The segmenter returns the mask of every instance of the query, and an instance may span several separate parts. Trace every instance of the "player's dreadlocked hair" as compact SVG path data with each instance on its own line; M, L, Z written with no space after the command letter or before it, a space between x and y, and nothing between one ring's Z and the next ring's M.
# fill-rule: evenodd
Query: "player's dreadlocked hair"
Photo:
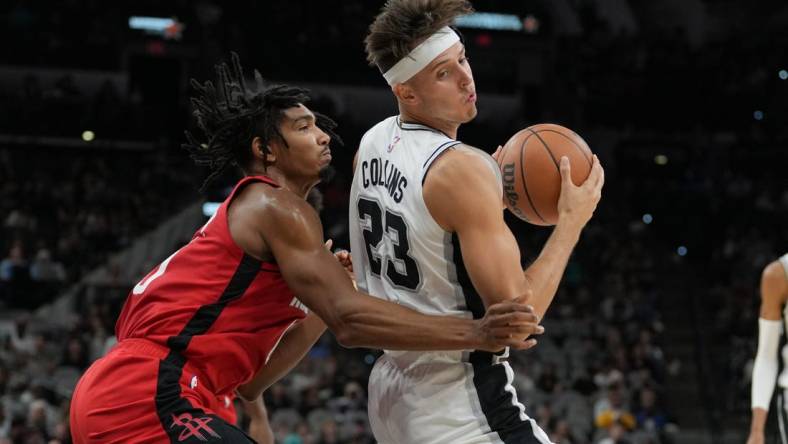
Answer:
M276 85L265 88L261 74L255 69L255 88L248 89L238 55L232 51L230 65L223 63L216 65L217 85L208 80L203 85L191 78L191 84L197 94L191 98L196 125L206 138L202 142L189 131L185 132L187 142L181 146L188 151L197 165L209 167L210 173L200 188L201 192L215 179L232 165L245 169L252 160L251 143L254 137L260 137L265 150L271 140L277 139L288 146L278 127L287 109L310 101L309 91L302 88L284 85ZM336 122L324 115L315 112L316 124L334 140L341 144L341 139L334 131Z

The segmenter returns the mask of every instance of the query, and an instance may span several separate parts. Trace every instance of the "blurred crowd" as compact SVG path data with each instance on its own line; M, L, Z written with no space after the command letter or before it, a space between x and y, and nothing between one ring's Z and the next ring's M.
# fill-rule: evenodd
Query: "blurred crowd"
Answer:
M176 209L195 199L197 194L192 181L184 174L190 163L185 155L173 160L165 153L86 150L58 147L0 147L0 266L0 305L6 309L19 308L36 308L76 281L87 272L104 263L109 255L129 246L136 237L157 226Z
M0 389L2 393L0 405L0 443L64 443L71 442L68 423L70 397L77 380L92 361L105 353L107 339L113 335L112 313L100 311L100 307L96 306L94 311L80 319L80 324L70 328L60 328L50 322L25 315L18 315L12 320L6 319L1 322L2 340L0 351ZM83 321L92 325L82 325Z
M788 192L782 172L766 167L785 164L784 144L768 150L742 150L729 159L737 166L719 187L721 197L715 200L715 217L730 222L719 229L719 242L708 246L710 253L709 267L701 272L697 279L709 283L706 293L702 321L711 327L703 337L707 346L710 373L714 378L709 384L725 383L729 389L724 391L709 391L709 400L721 407L720 414L711 419L717 423L746 421L742 427L749 427L751 374L757 347L761 272L766 265L788 252L788 231L785 224L788 219ZM776 430L776 421L769 424Z
M105 76L93 90L85 87L84 79L78 81L79 72L68 71L47 79L41 79L34 69L0 85L0 132L11 135L30 135L80 138L86 129L103 138L111 137L128 140L150 140L155 133L147 126L143 108L140 104L142 98L139 90L126 91L116 79Z
M225 59L230 51L237 51L246 65L257 67L266 78L278 81L384 86L376 69L366 65L362 42L368 25L382 2L303 1L259 2L244 1L225 4L212 0L167 2L143 1L109 7L96 0L69 0L52 9L37 1L10 1L0 7L0 37L15 44L0 48L0 59L7 65L124 72L126 81L105 81L87 91L67 73L47 83L32 74L0 97L0 130L71 134L93 126L121 138L156 137L163 133L178 138L185 121L181 112L187 103L188 77L209 78L215 61ZM611 127L617 129L748 131L756 123L761 131L786 132L781 122L787 113L785 79L778 74L785 66L781 49L788 41L785 14L769 13L769 6L785 7L778 2L768 0L756 11L734 2L709 2L705 6L706 26L703 38L693 37L698 31L671 16L661 20L658 7L629 2L624 12L633 14L634 25L622 28L601 12L596 1L571 1L564 12L541 1L505 2L477 0L474 4L478 10L537 15L542 23L539 32L530 35L465 29L469 57L476 67L477 90L519 96L527 121L556 119L575 127ZM166 39L129 29L128 20L133 14L176 18L184 27L179 39ZM521 51L527 63L513 63L511 51ZM575 21L576 34L556 31Z

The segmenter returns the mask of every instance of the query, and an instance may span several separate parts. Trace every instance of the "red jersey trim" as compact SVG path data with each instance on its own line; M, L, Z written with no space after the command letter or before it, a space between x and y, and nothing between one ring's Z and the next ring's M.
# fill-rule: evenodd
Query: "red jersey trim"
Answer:
M260 268L260 261L248 255L244 255L226 288L216 301L202 306L197 310L178 334L167 339L167 345L170 351L160 364L157 376L157 386L155 398L156 411L163 428L170 438L170 442L177 442L181 441L173 430L173 421L178 418L174 414L182 412L195 412L205 416L205 411L192 405L187 399L181 396L180 380L187 360L183 353L188 348L191 337L206 333L218 318L226 306L244 295L253 282Z
M251 183L256 182L261 182L272 186L276 188L282 188L277 182L267 176L259 175L254 176L246 176L239 181L217 211L216 215L220 226L216 226L218 235L226 238L228 248L233 255L240 259L247 254L235 241L230 232L228 215L227 210L232 202L242 190L244 188ZM279 265L273 262L260 261L261 265L260 269L269 272L279 272ZM197 233L203 232L207 228L203 227Z

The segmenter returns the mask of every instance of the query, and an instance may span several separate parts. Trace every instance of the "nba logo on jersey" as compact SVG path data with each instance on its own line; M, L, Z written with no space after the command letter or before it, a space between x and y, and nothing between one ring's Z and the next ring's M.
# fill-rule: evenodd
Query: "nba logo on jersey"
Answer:
M400 136L395 136L394 140L390 143L387 149L387 152L392 152L396 144L401 140Z

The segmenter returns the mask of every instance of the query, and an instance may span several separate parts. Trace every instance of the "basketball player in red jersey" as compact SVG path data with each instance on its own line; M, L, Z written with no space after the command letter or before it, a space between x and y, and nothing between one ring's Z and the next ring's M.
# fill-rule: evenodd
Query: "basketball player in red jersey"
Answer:
M116 325L117 347L90 367L79 381L72 398L70 422L74 443L248 443L254 441L209 408L216 403L216 395L237 389L268 363L276 374L294 365L297 353L286 351L272 355L286 332L298 341L327 326L343 345L416 350L480 349L494 351L507 346L522 350L536 344L528 336L542 332L531 307L515 301L491 306L484 318L475 320L426 315L357 292L342 266L324 246L319 218L304 198L326 170L331 159L329 146L334 122L304 107L309 98L305 90L287 86L263 88L260 74L256 73L257 89L247 89L237 55L231 66L218 65L218 85L193 83L198 92L193 101L197 125L207 138L202 142L187 132L187 148L196 162L212 168L208 182L235 164L246 174L222 205L186 246L173 253L136 285L128 297Z

